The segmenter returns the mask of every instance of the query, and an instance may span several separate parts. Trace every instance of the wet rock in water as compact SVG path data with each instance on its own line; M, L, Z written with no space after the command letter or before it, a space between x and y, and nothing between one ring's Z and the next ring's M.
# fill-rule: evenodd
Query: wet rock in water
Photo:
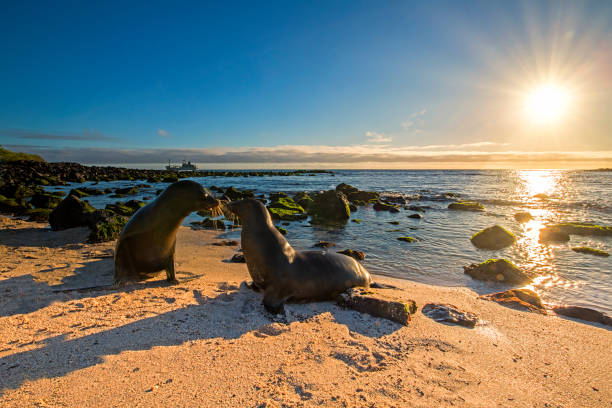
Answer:
M416 239L412 237L408 236L403 236L405 237L398 237L397 240L403 241L405 242L412 243L416 241Z
M226 227L225 223L221 220L215 220L207 218L203 219L205 220L192 222L189 224L205 229L224 230L227 228Z
M341 192L333 190L329 190L319 194L314 197L314 200L308 211L312 218L314 223L339 222L344 222L350 218L350 209L348 201L345 195Z
M609 253L603 250L590 247L582 246L584 247L572 247L571 249L576 252L590 254L597 256L604 257L609 257L610 255Z
M359 190L355 187L345 183L340 183L340 184L336 186L336 191L339 191L343 193L348 197L351 193L357 193Z
M398 225L401 223L398 221L391 221L387 223L390 223L388 224L394 225Z
M90 204L85 201L82 201L73 195L69 195L68 197L61 201L49 216L49 221L51 228L55 231L82 226L88 226L91 219L91 215L96 211Z
M222 193L225 191L222 188L215 185L213 185L209 187L209 191L210 190L217 193Z
M422 309L422 313L426 316L438 322L446 322L472 328L478 323L478 318L475 314L458 310L454 305L446 304L440 304L428 303Z
M612 318L603 313L596 310L584 307L576 306L556 306L551 309L557 314L562 315L568 317L579 319L591 322L599 323L605 325L612 326Z
M229 187L224 191L224 195L230 199L231 201L243 199L250 198L254 197L254 193L252 191L248 190L243 191L239 191L233 187Z
M137 208L130 207L126 205L126 203L117 202L113 204L107 204L105 207L106 210L110 212L114 213L118 215L126 216L130 217L136 212Z
M511 290L480 296L483 299L493 301L508 307L537 313L546 314L546 311L537 293L528 289L511 289Z
M308 210L314 201L312 197L308 194L304 192L298 192L293 198L294 201L305 210Z
M289 221L296 221L303 220L307 218L307 214L299 212L299 211L283 209L284 208L267 208L272 218L276 220Z
M419 212L426 212L427 209L431 209L431 207L427 206L420 206L412 205L407 207L407 210Z
M458 201L448 205L448 209L454 210L465 211L484 211L485 209L484 205L480 203L472 201Z
M284 193L278 193L270 195L271 202L268 206L268 210L273 219L291 221L301 220L307 218L304 208L299 205L292 199Z
M599 225L590 223L576 223L571 222L565 223L555 224L547 227L566 234L570 235L593 236L612 236L612 227Z
M475 279L482 280L502 282L513 284L526 284L532 281L532 275L519 268L511 262L503 258L501 259L490 259L478 264L475 263L464 267L464 273Z
M570 240L569 234L555 227L550 226L541 229L539 233L539 240L541 243L558 242L566 242Z
M359 261L365 259L366 255L364 251L349 249L347 249L342 251L338 251L336 252L351 257Z
M220 241L216 241L212 243L212 245L219 246L238 246L239 244L239 242L235 240L222 240Z
M352 219L351 221L355 223L356 223L360 224L361 222L361 220L359 219Z
M288 232L286 228L276 226L275 228L283 235L287 235Z
M165 175L167 176L163 177L161 181L165 183L171 183L178 182L179 180L179 176L177 175Z
M342 192L347 198L347 200L357 206L361 205L365 205L369 202L373 202L378 201L379 193L374 192L362 191L353 186L349 185L345 183L342 183L336 186L336 191Z
M302 207L289 197L279 197L275 199L271 199L271 203L267 206L270 208L278 208L282 209L289 210L300 213L305 213L304 207Z
M424 217L421 214L415 213L413 214L408 215L408 218L415 219L421 219Z
M78 198L82 198L91 195L79 189L71 189L68 194L68 195L72 195Z
M199 210L195 213L198 215L202 217L212 217L212 211L210 210Z
M376 201L378 202L374 203L373 208L376 211L387 211L391 212L396 213L400 211L398 206L390 204L385 203L380 201Z
M377 317L382 317L406 326L411 319L411 315L417 312L417 304L412 300L404 301L388 300L368 289L360 288L351 288L338 296L337 301L338 305L342 307L348 308Z
M138 188L134 187L128 187L124 188L116 188L115 191L116 194L127 195L133 195L138 194L139 191Z
M24 199L18 198L8 198L4 196L0 195L0 212L18 215L25 213L26 211L30 209L30 205L26 203Z
M496 225L484 229L478 232L471 237L472 244L478 248L485 249L493 249L491 250L501 249L511 245L515 242L516 238L513 234L504 228L498 225Z
M514 216L515 220L519 222L520 223L524 223L528 222L533 219L533 216L528 212L517 212Z
M543 199L545 200L549 198L550 197L546 194L542 193L538 193L533 196L534 198Z
M322 248L327 248L331 247L336 246L336 244L331 242L323 241L319 241L312 246Z
M236 263L247 263L243 254L234 254L231 259L231 262Z
M104 195L105 193L105 191L97 189L85 187L79 187L78 190L88 195Z

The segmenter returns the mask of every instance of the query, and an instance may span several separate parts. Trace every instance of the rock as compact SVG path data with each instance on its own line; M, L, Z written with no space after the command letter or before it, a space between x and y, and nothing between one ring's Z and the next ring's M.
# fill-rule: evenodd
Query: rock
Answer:
M79 189L71 189L68 194L68 195L72 195L78 198L81 198L89 196L89 194Z
M342 251L338 251L336 252L351 257L359 261L364 260L366 256L365 252L359 250L347 249Z
M467 211L484 211L485 209L484 205L480 203L471 201L457 201L459 202L455 202L448 205L448 209L454 210Z
M134 187L128 187L124 188L116 188L115 191L116 194L127 195L133 195L138 194L139 191L138 188Z
M78 190L88 195L104 195L105 193L106 192L101 190L85 187L79 187Z
M513 234L504 228L498 225L494 225L494 226L484 229L478 232L471 237L472 244L478 248L485 249L493 249L491 250L501 249L511 245L515 242L516 238Z
M247 263L243 254L234 254L232 258L231 257L231 262L238 263Z
M341 192L333 190L330 190L319 194L315 197L313 202L308 211L313 218L313 222L344 222L350 218L350 210L348 201L345 195Z
M307 218L307 214L292 210L288 210L281 208L267 208L272 218L276 220L289 221L297 221L302 220Z
M566 242L570 240L570 237L568 233L562 231L555 227L549 227L551 226L540 229L539 236L539 241L543 243L556 242Z
M413 213L413 214L408 215L408 218L417 219L422 219L423 217L422 215L417 213Z
M336 246L336 244L331 242L323 241L319 241L312 246L322 248L327 248Z
M533 216L528 212L517 212L514 216L515 220L519 222L520 223L524 223L528 222L533 219Z
M68 197L61 201L51 213L49 217L49 222L53 230L57 231L76 227L90 225L91 217L95 210L90 204L85 201L82 201L73 195L68 195Z
M376 201L378 202L374 203L373 208L376 211L384 211L395 212L395 213L400 211L398 206L385 203L384 203L380 201Z
M388 223L392 225L398 225L401 223L398 221L389 221Z
M411 315L417 311L417 305L412 299L406 302L396 301L384 299L368 289L358 288L352 288L339 295L337 302L339 306L356 310L360 312L369 314L373 316L380 317L405 325L411 320Z
M289 197L280 197L275 200L273 198L271 202L268 206L268 208L278 208L293 211L299 213L305 213L305 210L298 204L294 200Z
M426 316L438 322L446 322L472 328L478 323L478 317L474 314L467 312L463 312L457 309L454 305L446 304L440 304L428 303L422 309L422 313Z
M113 214L107 211L99 210L95 212L94 220L89 224L91 231L88 237L89 242L94 243L110 241L118 238L122 230L129 218L124 216Z
M303 209L308 210L314 201L307 193L303 192L298 192L293 198L296 203L303 208Z
M39 209L50 209L54 208L62 201L62 197L54 194L46 193L36 193L31 199L30 204Z
M352 219L351 221L355 223L356 223L360 224L361 222L361 220L359 219Z
M44 223L48 222L50 214L52 211L52 209L46 208L38 208L34 209L30 209L26 211L26 214L29 215L28 221L39 222L44 222Z
M336 191L339 191L343 193L348 197L351 193L356 193L359 191L356 187L349 185L345 183L340 183L340 184L336 186Z
M0 195L0 212L19 215L24 213L31 207L26 203L24 199L12 198L8 198L4 196Z
M132 208L127 206L124 203L118 202L114 204L107 204L105 207L106 210L110 212L114 213L118 215L126 216L130 217L134 214L136 210Z
M496 302L508 307L539 313L546 314L545 308L536 292L528 289L511 289L511 290L480 296L480 298Z
M530 283L533 277L528 273L519 268L511 262L503 258L501 259L488 259L488 260L478 264L475 263L464 267L464 273L475 279L482 280L502 282L521 285Z
M275 228L283 235L287 235L288 232L286 228L276 226Z
M609 253L603 250L585 246L583 247L572 247L571 249L576 252L590 254L597 256L604 257L609 257L610 255Z
M570 235L593 236L612 236L612 227L599 225L590 223L563 223L551 225L545 228L551 228L562 233Z
M376 192L360 191L349 193L348 200L358 205L365 205L372 202L377 202L379 198L379 193Z
M584 307L576 306L555 306L551 309L557 314L562 315L568 317L579 319L591 322L599 323L605 325L612 326L612 318L608 316L603 313L596 310Z
M233 187L229 187L224 191L224 195L227 197L232 201L248 198L250 198L254 197L254 193L253 192L249 190L243 191L239 191L237 190Z
M219 246L238 246L239 244L239 242L235 240L222 240L220 241L216 241L212 243L212 245Z
M161 181L165 183L174 183L179 181L179 176L177 175L168 175L164 177L163 177Z
M202 221L196 221L189 223L192 225L197 226L201 228L206 229L224 230L227 228L222 220L215 220L207 218L206 218Z
M416 239L412 237L408 236L404 236L402 237L398 237L397 240L403 241L405 242L412 243L416 241Z
M427 206L421 206L412 205L407 207L407 209L411 211L422 212L426 212L427 209L431 209L431 207Z

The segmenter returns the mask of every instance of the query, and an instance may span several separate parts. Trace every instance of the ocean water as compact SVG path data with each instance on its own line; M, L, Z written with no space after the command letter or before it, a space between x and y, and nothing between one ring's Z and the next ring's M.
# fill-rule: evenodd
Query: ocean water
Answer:
M253 190L257 193L315 191L333 189L342 181L363 190L374 191L405 199L407 205L430 206L420 220L408 218L412 211L406 210L394 214L361 207L350 217L360 219L361 223L348 222L343 228L312 225L307 220L282 226L288 230L287 239L297 249L312 249L313 244L321 240L337 243L333 251L347 248L363 250L367 255L363 263L370 272L430 284L452 286L466 286L482 294L507 289L505 285L475 281L463 273L463 266L495 257L505 257L520 266L536 273L537 277L529 287L537 291L546 303L587 306L612 314L612 257L605 258L571 251L572 246L590 246L612 252L612 237L593 237L571 236L571 242L545 245L538 242L539 229L547 223L571 221L590 222L612 226L612 172L548 170L401 170L393 171L371 170L340 170L330 174L318 174L314 176L262 177L215 177L193 178L205 186L233 187ZM517 235L517 243L505 249L493 251L474 248L469 239L475 232L495 224L502 225ZM452 200L450 193L461 199L480 201L486 206L486 212L451 211L446 208ZM154 191L166 185L161 183L124 199L154 197ZM87 197L94 207L103 208L106 203L117 201L106 196ZM522 225L513 219L517 211L529 211L535 219ZM95 188L124 187L143 182L100 182ZM417 238L415 243L400 242L396 238L407 235ZM232 230L221 235L228 238L239 238L240 230ZM193 213L185 220L185 224L202 218ZM400 225L391 225L390 221L398 221ZM52 187L65 190L70 187Z

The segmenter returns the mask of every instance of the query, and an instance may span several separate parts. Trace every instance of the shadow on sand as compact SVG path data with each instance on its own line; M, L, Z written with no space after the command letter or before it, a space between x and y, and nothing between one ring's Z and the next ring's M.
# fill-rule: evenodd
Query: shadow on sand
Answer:
M10 355L0 359L0 371L4 373L0 379L0 395L7 389L17 388L26 380L60 377L74 371L102 363L104 356L118 354L127 350L147 350L157 346L173 346L196 340L217 338L236 339L247 333L254 331L269 335L277 335L283 332L268 329L273 322L285 323L306 320L323 313L330 313L336 322L346 326L352 331L371 337L379 337L400 330L401 325L381 319L381 324L372 325L372 320L354 311L342 309L330 302L313 303L304 305L286 305L286 316L270 316L261 305L261 295L252 291L244 283L239 286L220 287L224 292L213 298L204 297L199 290L192 290L197 303L186 307L139 320L116 328L66 341L66 334L45 339L40 348Z

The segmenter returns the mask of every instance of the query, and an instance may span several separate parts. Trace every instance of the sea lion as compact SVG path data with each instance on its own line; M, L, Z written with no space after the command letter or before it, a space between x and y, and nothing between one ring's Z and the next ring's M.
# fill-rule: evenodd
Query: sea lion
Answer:
M308 251L295 251L281 233L276 229L266 208L260 201L253 199L246 199L226 204L226 208L239 217L242 224L241 245L250 275L256 288L264 291L263 303L266 309L273 313L282 312L284 301L329 300L348 289L357 286L370 287L371 279L369 272L353 258L332 252Z
M115 251L115 270L114 274L115 286L131 281L135 281L149 278L155 272L166 270L168 281L176 282L174 262L176 235L183 219L192 212L201 209L211 209L219 206L219 201L212 197L209 192L196 182L188 180L183 180L172 184L168 187L154 200L138 210L124 227L118 239Z

